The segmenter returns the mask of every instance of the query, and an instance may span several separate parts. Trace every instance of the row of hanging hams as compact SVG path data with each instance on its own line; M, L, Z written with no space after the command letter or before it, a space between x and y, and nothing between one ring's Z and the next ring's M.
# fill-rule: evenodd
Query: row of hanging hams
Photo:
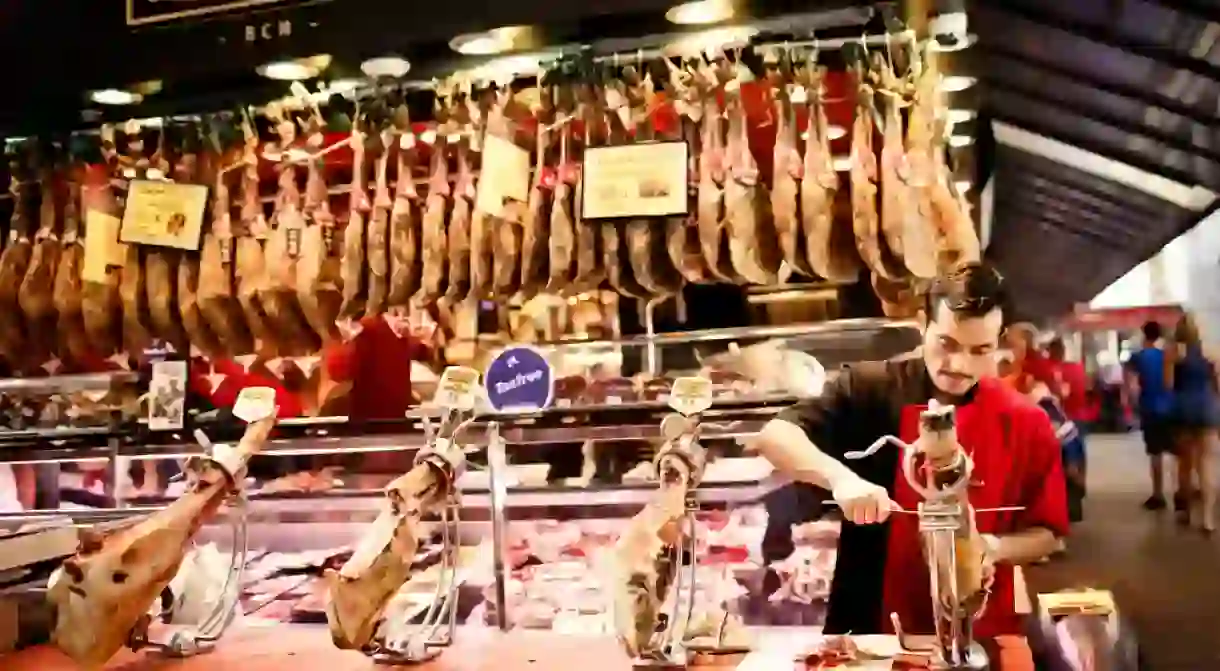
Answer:
M778 52L766 60L759 78L729 57L679 64L663 60L614 69L587 61L556 68L525 89L497 86L455 88L437 96L432 120L413 124L402 96L360 101L350 124L329 124L315 105L268 105L263 139L249 116L234 116L229 126L167 125L159 133L103 130L100 157L44 150L13 160L11 234L0 258L0 357L15 370L52 361L80 367L97 358L138 356L155 340L210 356L311 357L355 332L351 325L366 317L413 315L429 305L448 315L469 315L480 301L520 301L544 294L572 297L602 288L638 299L672 295L688 283L774 284L794 274L836 282L852 282L867 271L888 314L903 314L918 288L946 265L978 255L978 241L963 197L955 191L946 162L938 73L932 60L912 57L902 76L880 56L855 67L850 175L843 180L832 156L823 69L812 59ZM689 214L613 221L582 221L582 159L589 148L658 141L688 144ZM94 222L121 219L125 186L133 177L207 185L210 198L197 252L159 246L114 244L102 271L86 272L85 237L118 235ZM486 146L496 142L517 147L531 156L525 199L484 208L485 168ZM744 94L761 90L769 108L762 123L774 125L774 146L759 146Z

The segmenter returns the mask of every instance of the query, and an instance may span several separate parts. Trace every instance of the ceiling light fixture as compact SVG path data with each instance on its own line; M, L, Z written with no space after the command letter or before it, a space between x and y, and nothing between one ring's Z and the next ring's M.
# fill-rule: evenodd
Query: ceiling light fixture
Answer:
M669 9L666 13L666 18L669 22L680 25L705 25L722 22L734 17L735 11L731 0L698 0L679 4Z
M258 67L256 70L261 76L278 81L299 81L318 77L330 64L332 59L330 55L323 54L310 57L272 62Z
M342 95L356 91L363 83L362 80L355 78L342 78L331 81L322 91L328 95L333 94Z
M749 26L737 26L712 29L682 36L666 46L667 51L679 55L691 55L717 51L723 51L744 46L760 31L756 28Z
M971 47L978 41L978 36L974 34L969 34L963 39L957 39L951 44L946 45L938 40L930 40L930 46L931 50L939 52L952 52L961 51Z
M144 98L138 93L131 91L116 89L102 89L90 93L90 99L95 103L102 105L127 105L138 104Z
M373 78L382 77L401 78L410 70L411 64L405 59L395 56L384 56L365 60L361 65L361 71L368 76Z
M957 75L949 75L941 78L940 89L946 92L959 92L972 87L976 84L977 80L973 77Z
M974 143L974 139L972 136L962 135L954 135L949 137L949 145L952 147L957 148L969 146Z
M954 124L967 122L973 120L977 115L975 110L957 108L947 110L947 120L949 124Z
M529 26L506 26L482 32L462 34L457 36L450 40L449 45L452 50L465 55L491 55L514 50L522 46L530 32Z

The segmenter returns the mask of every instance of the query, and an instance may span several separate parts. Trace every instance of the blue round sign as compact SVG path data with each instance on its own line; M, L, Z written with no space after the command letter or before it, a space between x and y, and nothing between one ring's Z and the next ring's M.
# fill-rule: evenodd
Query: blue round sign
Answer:
M501 351L489 365L484 375L484 382L489 403L496 411L528 411L545 409L551 404L553 392L553 372L545 356L537 350L523 346L514 346Z

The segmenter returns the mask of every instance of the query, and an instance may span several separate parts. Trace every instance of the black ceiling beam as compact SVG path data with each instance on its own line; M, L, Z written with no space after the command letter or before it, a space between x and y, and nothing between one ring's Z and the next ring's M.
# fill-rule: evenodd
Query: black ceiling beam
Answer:
M1186 15L1203 22L1220 23L1220 6L1206 0L1147 0L1154 4L1159 5L1180 14Z
M1164 213L1146 211L1128 203L1119 203L1109 200L1104 200L1084 191L1057 181L1051 181L1037 174L1019 169L1008 170L1001 167L999 172L1003 177L1003 182L997 182L997 189L1002 184L1009 188L1006 183L1011 183L1011 189L1027 189L1035 193L1043 194L1056 200L1069 202L1081 210L1109 220L1130 221L1154 218L1166 218Z
M1034 174L1054 183L1058 183L1082 192L1091 194L1118 207L1139 210L1155 216L1169 215L1183 219L1190 211L1153 194L1056 161L1050 158L1026 152L1018 147L999 145L996 152L996 164L1001 170L1016 169Z
M1220 83L1220 69L1204 61L1181 55L1165 45L1152 44L1121 37L1110 38L1104 28L1036 8L1017 4L1010 1L998 5L988 7L983 11L996 11L1037 25L1070 33L1077 37L1157 62L1171 68L1189 72Z
M1220 188L1220 180L1209 180L1205 182L1195 175L1179 169L1157 164L1134 152L1107 145L1103 145L1088 138L1087 134L1053 128L1043 123L1015 115L1006 110L1002 111L990 107L986 109L992 118L1040 135L1045 136L1128 165L1152 174L1158 174L1189 186L1202 185L1212 189Z
M1052 95L1046 90L1037 91L1025 86L1006 81L998 73L988 72L981 77L989 87L996 88L1020 97L1046 105L1059 108L1073 115L1111 126L1128 134L1142 136L1182 152L1195 155L1200 158L1220 164L1220 151L1196 145L1176 134L1152 127L1134 124L1123 118L1108 111L1095 108L1086 109L1059 99Z
M1102 81L1093 76L1072 70L1057 63L1045 62L1011 48L1009 44L1003 42L983 40L975 47L983 53L985 58L1011 62L1044 72L1050 75L1072 80L1079 84L1114 96L1126 98L1143 103L1151 107L1158 107L1177 115L1188 119L1201 126L1215 130L1220 130L1220 120L1178 100L1155 91ZM1004 70L1002 66L987 69Z
M1046 207L1037 207L1018 199L1002 198L997 193L996 200L997 205L1003 204L1003 208L997 206L995 218L1002 221L1006 215L1004 210L1021 218L1037 218L1065 233L1090 241L1114 251L1123 252L1131 247L1105 233L1087 228L1069 219L1069 216L1061 211Z
M1013 208L1023 208L1031 212L1045 209L1065 216L1071 219L1076 219L1096 225L1072 225L1083 230L1087 230L1105 236L1121 246L1140 241L1147 237L1138 233L1147 229L1148 223L1140 224L1126 220L1119 220L1098 215L1092 212L1076 208L1065 202L1032 190L1022 192L1011 187L997 186L995 196L997 204L1002 202Z

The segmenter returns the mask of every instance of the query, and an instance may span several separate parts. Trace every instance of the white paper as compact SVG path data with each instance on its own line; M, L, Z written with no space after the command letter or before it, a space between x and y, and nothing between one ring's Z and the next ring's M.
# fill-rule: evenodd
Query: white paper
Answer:
M519 208L505 208L506 200L522 204L527 202L530 189L531 157L528 151L502 138L490 134L485 136L482 157L482 167L476 198L475 209L500 218L508 217L515 211L520 214Z
M248 387L241 390L233 407L233 414L240 419L249 423L254 422L272 416L275 411L275 390L269 387Z
M433 400L434 404L443 408L461 410L470 410L474 408L480 376L479 372L475 369L458 366L450 366L445 369L439 382Z
M188 374L186 361L175 360L158 362L152 365L147 419L149 429L155 431L174 430L183 429Z

